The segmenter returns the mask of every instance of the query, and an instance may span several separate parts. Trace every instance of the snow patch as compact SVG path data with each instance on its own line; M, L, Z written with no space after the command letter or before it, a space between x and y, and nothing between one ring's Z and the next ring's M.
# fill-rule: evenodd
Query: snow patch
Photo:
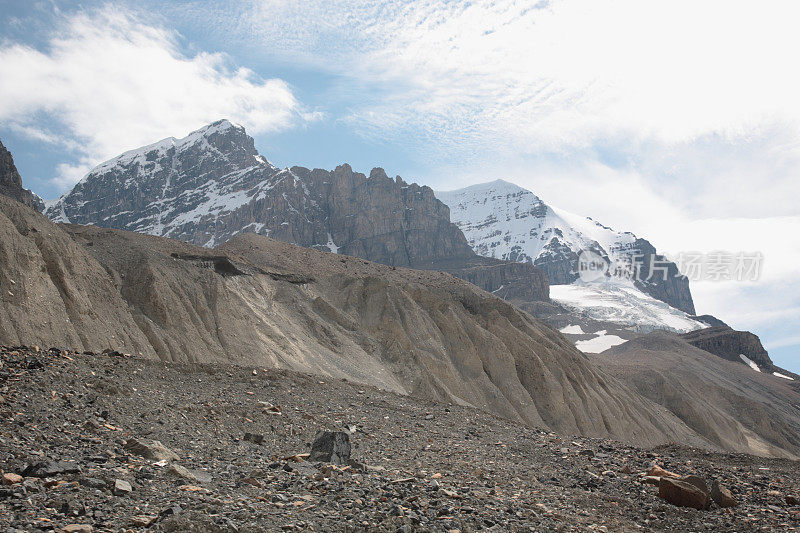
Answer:
M328 239L327 246L330 252L339 254L338 253L339 247L337 246L333 240L332 236L330 232L326 233Z
M600 353L612 347L626 342L625 340L615 335L608 335L605 330L602 330L597 332L597 336L589 340L577 341L575 344L576 348L581 351L587 353Z
M794 378L791 377L777 372L773 372L773 375L777 377L789 380L794 381Z
M584 330L583 332L581 325L569 325L559 330L561 333L570 334L584 334Z
M739 356L743 362L749 366L752 369L758 372L761 372L761 370L756 363L743 354L740 354Z

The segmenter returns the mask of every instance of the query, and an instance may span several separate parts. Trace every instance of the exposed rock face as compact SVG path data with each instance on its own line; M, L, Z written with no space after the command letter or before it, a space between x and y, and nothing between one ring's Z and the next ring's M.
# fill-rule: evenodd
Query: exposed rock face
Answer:
M472 280L487 280L483 287L494 291L494 280L519 289L513 296L518 299L547 300L547 279L535 270L478 259L457 227L450 222L448 207L436 199L431 188L407 183L398 177L391 180L381 168L374 169L368 178L345 164L331 171L298 167L280 170L259 155L243 128L221 120L180 139L170 139L126 153L96 168L46 212L55 221L114 228L168 237L211 248L241 233L255 233L298 245L360 257L388 265L447 270L457 275L467 268ZM491 272L477 273L483 264L491 266Z
M755 362L762 371L773 371L774 365L760 341L759 337L749 331L737 331L727 326L715 326L683 334L682 338L694 346L728 360L744 364L741 354Z
M23 188L21 177L14 163L11 153L0 143L0 194L9 197L26 205L40 212L44 209L44 204L41 199L30 191Z
M644 292L688 314L695 312L687 278L679 273L677 266L658 254L651 243L628 232L618 232L589 218L580 216L549 206L533 193L514 184L499 180L454 191L436 192L437 197L450 207L452 220L464 233L471 247L480 255L499 259L533 264L545 272L552 285L570 284L578 280L578 258L581 251L591 251L607 261L629 265L640 274L634 284Z
M380 265L357 258L325 253L250 234L240 235L215 250L152 236L95 227L58 226L20 204L0 197L0 270L3 276L0 304L0 343L66 346L97 351L107 348L164 360L204 362L224 361L261 367L277 367L347 379L422 398L474 406L513 420L570 434L602 435L650 445L677 440L702 446L709 443L669 413L598 371L559 333L506 302L448 274Z

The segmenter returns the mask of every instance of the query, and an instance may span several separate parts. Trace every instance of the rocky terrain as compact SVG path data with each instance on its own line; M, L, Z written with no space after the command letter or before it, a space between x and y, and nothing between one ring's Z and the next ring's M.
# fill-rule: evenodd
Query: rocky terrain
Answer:
M502 287L503 293L516 300L547 300L548 294L547 276L531 265L520 266L479 256L472 251L459 229L450 222L448 207L438 200L429 187L406 183L399 176L391 180L382 168L374 168L368 177L343 164L332 171L299 167L278 169L256 151L253 140L242 127L223 119L179 139L172 138L126 153L95 168L68 193L47 209L47 215L54 221L121 229L171 238L206 247L219 245L242 233L253 233L307 247L363 258L388 265L443 270L465 278L492 292Z
M582 251L591 251L611 264L625 265L639 272L635 284L638 289L649 295L691 315L695 312L688 279L680 274L676 265L659 254L650 242L631 233L616 231L588 217L583 217L549 206L533 193L503 179L452 191L436 192L437 197L450 207L451 219L464 233L470 246L481 256L532 264L546 272L551 285L571 284L578 279L578 257Z
M22 179L14 163L12 155L0 141L0 195L12 198L38 211L43 211L44 207L44 203L38 196L22 187Z
M611 441L565 436L524 426L464 406L428 402L345 381L275 369L214 364L168 363L119 355L2 347L0 351L0 451L3 485L0 489L0 526L6 531L179 531L183 532L306 531L791 531L800 527L797 461L718 453L672 445L646 450ZM319 431L345 431L351 447L350 460L330 456L335 463L313 461L309 455Z

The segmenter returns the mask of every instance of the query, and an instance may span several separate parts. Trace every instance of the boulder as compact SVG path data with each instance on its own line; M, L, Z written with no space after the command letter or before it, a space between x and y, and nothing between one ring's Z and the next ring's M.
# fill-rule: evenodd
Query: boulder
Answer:
M309 457L309 461L317 461L330 463L338 465L347 465L350 458L351 447L348 432L337 431L335 432L329 431L318 432L312 445L312 449Z
M712 485L710 495L713 501L719 506L724 508L738 506L738 502L729 490L715 481Z
M148 440L131 438L124 444L124 449L132 453L151 460L158 461L167 461L169 462L179 460L179 456L160 442L155 440Z
M42 461L29 464L22 473L23 476L37 477L42 478L49 477L53 477L65 474L80 473L80 467L75 463L59 461Z
M689 475L680 478L680 481L693 485L704 493L709 495L709 489L705 479L699 476L695 475Z
M680 480L667 477L662 477L659 484L659 496L663 499L674 505L681 507L688 507L700 510L704 510L708 508L709 502L709 498L707 494L694 485Z

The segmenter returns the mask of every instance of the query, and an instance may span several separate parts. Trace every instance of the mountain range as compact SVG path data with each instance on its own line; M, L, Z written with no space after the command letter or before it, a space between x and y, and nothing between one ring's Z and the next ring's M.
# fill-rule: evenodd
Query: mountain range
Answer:
M498 181L484 201L496 205L495 220L483 218L512 256L475 235L481 214L461 193L442 194L443 203L430 188L390 178L379 168L368 177L343 165L332 171L295 167L279 170L258 154L242 128L222 120L179 140L169 139L122 155L101 165L46 210L51 222L26 202L20 182L0 176L16 188L0 200L0 304L0 342L125 352L151 359L260 365L347 379L430 400L473 406L516 421L562 433L608 437L647 446L674 441L710 448L787 457L800 456L795 437L800 396L798 376L774 366L756 336L720 325L705 329L698 318L645 294L646 287L624 287L639 315L674 321L661 327L623 330L627 336L594 351L587 348L622 333L608 328L621 326L608 317L586 316L585 294L571 307L549 299L548 267L570 272L572 255L586 245L599 255L623 253L616 244L635 243L641 239L563 216L540 202L532 211L533 194ZM705 421L703 388L713 383L718 405ZM739 405L768 414L773 420L768 426L741 415ZM650 329L701 330L681 336L664 331L643 335ZM562 280L569 292L588 290L568 277ZM704 368L685 376L668 368ZM447 203L455 204L453 225ZM769 402L781 402L783 409L769 408ZM566 303L565 291L555 290Z
M355 256L389 265L448 271L490 291L501 291L509 300L540 301L549 299L548 284L543 272L531 266L482 257L473 252L460 230L449 221L449 208L436 198L431 188L389 178L382 168L373 169L369 177L353 171L346 163L331 171L298 167L278 169L256 151L253 140L241 127L222 119L180 139L171 138L125 153L96 167L66 195L48 207L46 213L53 221L122 229L171 238L210 248L243 233L252 233L315 249Z

